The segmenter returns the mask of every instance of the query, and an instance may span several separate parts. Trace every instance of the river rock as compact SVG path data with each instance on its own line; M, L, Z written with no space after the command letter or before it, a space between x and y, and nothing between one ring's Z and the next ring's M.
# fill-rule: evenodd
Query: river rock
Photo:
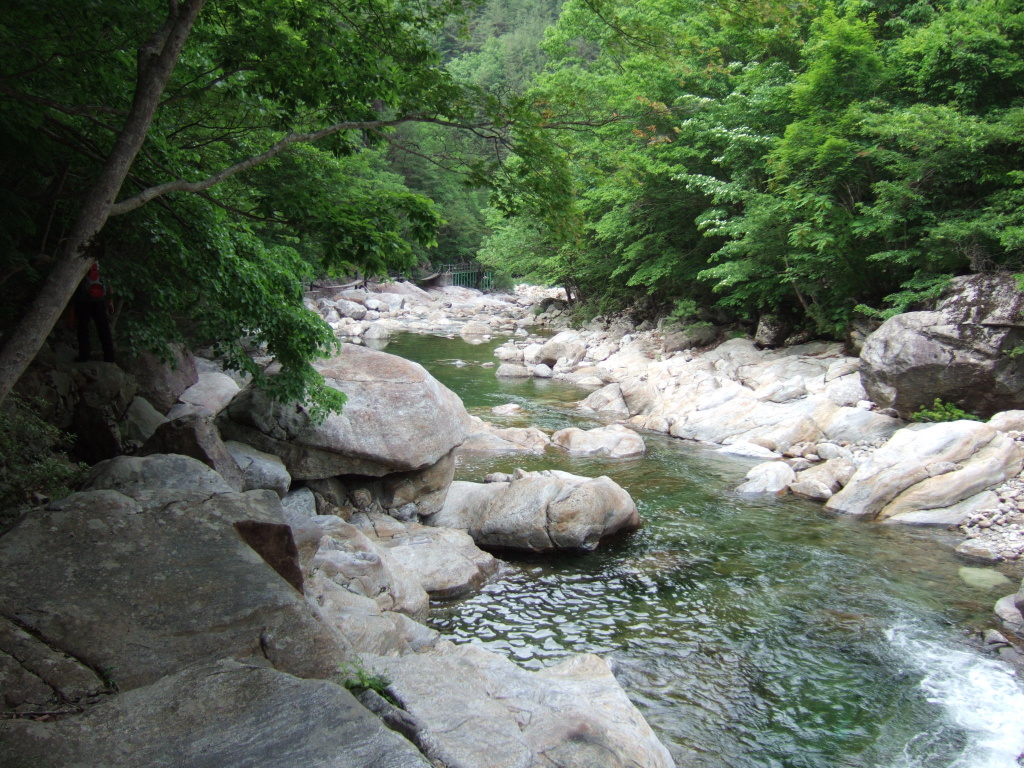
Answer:
M930 509L910 510L897 513L885 519L884 523L918 525L959 526L976 513L997 507L999 503L998 495L991 491L984 491L952 505ZM983 543L979 541L968 540L957 547L957 552L968 557L996 561L1002 559L1000 555L1003 548L1002 544L996 544L981 556L980 548L990 542ZM965 547L969 544L975 545L971 547Z
M1022 450L1017 444L988 425L969 421L958 421L901 429L859 468L845 488L826 502L826 508L838 512L883 520L888 517L909 511L949 506L998 484L1018 473L1022 465ZM957 466L951 471L935 472Z
M760 317L753 342L759 347L770 348L781 346L789 335L792 328L791 323L775 315L766 314Z
M357 321L363 320L366 315L367 311L366 307L356 302L341 298L334 301L335 308L341 316Z
M848 483L855 473L857 468L855 463L850 459L838 457L813 466L798 473L795 480L790 486L790 490L795 496L820 501L826 501Z
M321 680L304 680L271 668L228 660L189 667L149 685L110 698L77 714L49 722L18 720L5 722L3 764L52 768L80 766L175 768L218 768L259 765L263 768L289 768L302 765L323 768L430 768L430 764L409 741L388 728L339 684Z
M463 325L459 332L461 336L466 337L491 335L492 331L491 327L487 324L483 322L475 320L471 320Z
M575 331L562 331L543 344L537 354L537 362L542 363L554 368L560 359L567 359L570 365L574 365L584 358L587 348L586 343L581 334Z
M772 461L757 465L749 470L745 477L746 481L736 489L738 493L751 494L764 494L783 495L787 492L788 486L795 481L795 473L789 465L781 461Z
M223 435L281 457L293 478L306 480L321 479L344 474L380 476L394 472L427 469L448 454L468 436L470 421L460 399L418 365L385 353L347 344L340 356L315 364L329 386L345 393L348 399L341 414L331 414L320 424L313 424L306 409L295 404L276 403L255 389L245 390L235 399L218 422Z
M646 768L672 768L672 758L617 683L604 659L592 654L574 656L555 666L530 673L504 658L473 645L444 644L435 653L394 658L363 656L365 665L390 679L388 690L418 725L418 741L429 758L451 768L539 768L544 765L569 768L624 768L637 765ZM437 693L440 680L448 695L439 701Z
M305 602L295 546L275 494L265 491L234 494L213 471L197 460L180 457L119 458L94 468L90 488L28 514L0 540L0 612L52 647L98 670L108 669L121 691L147 685L192 663L230 657L241 659L255 657L282 670L306 677L332 676L348 651L342 637ZM120 487L122 492L101 489L105 484ZM42 562L57 563L59 567L39 568Z
M633 501L627 492L607 477L588 478L554 470L531 472L517 470L510 482L481 483L453 482L443 509L425 521L432 525L466 530L479 546L543 552L558 550L593 550L604 537L622 531L634 530L640 526L640 519Z
M520 414L523 410L523 407L516 403L508 403L492 407L491 412L496 415L505 416Z
M550 367L543 363L539 363L533 367L532 374L538 378L553 378L554 373Z
M744 441L740 441L720 448L715 452L748 458L763 459L775 459L780 458L780 454L759 444Z
M1012 594L1004 597L997 601L994 609L997 616L1006 630L1020 637L1024 637L1024 617L1020 608L1016 603L1016 595Z
M197 459L217 471L233 490L238 491L245 489L245 481L236 461L222 440L210 417L191 415L169 421L161 425L139 451L142 456L157 454L174 454L188 456Z
M698 347L703 347L711 344L717 339L718 329L709 323L700 323L681 329L670 329L665 331L662 346L664 354L670 354L677 351L683 351Z
M521 363L524 358L523 350L510 341L496 348L494 352L495 356L502 362L510 362Z
M167 418L144 398L137 395L131 402L119 426L123 438L127 441L133 441L141 445L151 438L158 428L163 424L168 422Z
M183 403L203 408L215 415L223 411L239 391L240 387L234 379L225 373L217 372L203 372L198 375L198 382L187 389L179 396L179 400Z
M273 491L283 498L291 486L291 477L280 458L236 441L226 441L225 445L241 471L244 482L244 490L268 489Z
M429 605L429 599L417 576L368 537L357 526L333 516L318 516L311 521L320 527L322 535L308 575L310 583L319 574L347 591L373 600L381 611L390 611L403 614L417 620L425 618ZM323 592L314 592L311 597L321 601Z
M498 570L499 561L490 554L480 550L466 531L410 523L404 524L382 515L359 513L353 517L353 522L372 541L385 550L393 562L398 562L415 577L429 596L436 599L450 599L464 596L479 590Z
M990 418L988 422L991 427L1003 432L1024 432L1024 410L1010 410L997 413Z
M495 374L497 378L528 378L532 376L530 369L522 365L511 363L503 363L496 369Z
M606 456L610 458L619 458L639 456L645 454L646 448L643 438L633 430L619 425L608 425L608 426L590 430L584 430L576 428L568 428L552 433L551 443L565 450L570 454Z
M612 383L592 393L578 405L580 409L593 411L619 417L629 417L630 411L624 397L620 384Z
M883 407L892 407L906 419L922 406L931 407L936 398L982 416L989 416L999 411L1024 407L1024 362L1006 353L1024 340L1021 317L1024 301L1012 275L988 273L955 278L943 294L934 311L912 312L894 316L868 337L863 347L861 375L870 398Z
M543 454L551 441L548 435L541 430L533 427L525 428L501 428L476 417L471 417L473 426L471 433L458 449L459 452L515 452L537 454Z

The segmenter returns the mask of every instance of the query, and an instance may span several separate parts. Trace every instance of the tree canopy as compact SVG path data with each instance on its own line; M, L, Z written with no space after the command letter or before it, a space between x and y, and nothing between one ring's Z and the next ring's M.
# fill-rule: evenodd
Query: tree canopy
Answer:
M413 121L492 130L503 106L456 81L444 64L435 41L450 22L473 7L473 0L337 2L333 0L243 2L190 0L65 3L29 1L8 9L0 25L0 141L6 149L2 167L4 280L17 295L5 305L1 400L50 330L90 262L102 251L105 271L126 308L118 335L154 348L177 339L217 344L231 362L258 373L241 348L243 343L263 343L283 367L274 384L285 394L297 396L318 385L309 361L335 343L329 329L301 306L301 282L332 270L356 269L375 274L411 265L415 247L433 243L442 218L432 201L407 189L401 177L389 170L380 145L390 127Z
M642 303L679 310L679 317L787 315L814 333L839 336L854 314L900 311L934 292L951 275L992 269L1022 271L1022 182L1024 11L1020 3L1006 0L808 2L784 3L768 0L698 3L687 0L567 0L558 23L547 35L548 69L535 79L530 97L556 111L568 108L623 118L596 129L568 134L561 143L572 180L573 226L546 224L533 212L499 223L481 253L484 260L543 278L573 281L593 311ZM539 261L542 242L552 258Z

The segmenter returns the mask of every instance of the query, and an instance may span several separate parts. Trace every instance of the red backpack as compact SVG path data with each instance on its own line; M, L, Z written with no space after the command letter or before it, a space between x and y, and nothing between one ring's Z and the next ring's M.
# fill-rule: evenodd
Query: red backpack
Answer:
M98 263L94 263L90 268L85 278L86 296L90 301L98 301L104 298L106 294L105 286L100 276Z

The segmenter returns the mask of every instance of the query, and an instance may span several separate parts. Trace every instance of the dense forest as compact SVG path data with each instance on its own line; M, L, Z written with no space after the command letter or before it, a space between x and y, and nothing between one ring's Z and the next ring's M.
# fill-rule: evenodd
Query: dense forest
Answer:
M301 306L302 284L320 276L408 274L475 258L510 280L524 278L565 286L580 318L626 309L687 322L779 315L815 334L839 337L854 316L898 311L934 295L951 275L988 270L1020 271L1024 236L1024 10L1015 0L852 0L846 2L549 0L313 2L93 1L87 3L23 2L9 9L0 25L0 173L4 356L0 373L15 380L27 349L38 348L89 263L100 255L117 297L117 331L122 347L161 349L166 342L213 343L238 367L252 367L243 342L264 343L285 369L275 380L282 394L319 391L309 360L335 343L328 329ZM136 121L146 84L158 85L147 124ZM25 323L40 326L18 353L9 353ZM159 84L153 50L167 60ZM131 153L122 149L133 130L139 140Z

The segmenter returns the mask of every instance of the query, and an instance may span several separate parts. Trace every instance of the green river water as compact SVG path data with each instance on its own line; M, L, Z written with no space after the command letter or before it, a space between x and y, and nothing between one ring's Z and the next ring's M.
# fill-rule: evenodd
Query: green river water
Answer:
M460 460L456 479L481 481L486 472L556 468L584 475L608 475L633 495L644 521L643 529L584 556L513 560L501 577L472 598L433 606L431 625L452 641L478 643L532 669L551 664L572 653L595 652L612 661L619 681L681 766L724 767L1013 768L1024 749L1024 688L1009 666L975 649L969 631L994 625L993 603L1017 585L971 586L952 548L957 540L944 531L876 525L825 515L818 505L790 498L750 498L733 492L753 462L720 455L710 447L645 432L648 454L640 460L573 458L553 449L543 456L485 455ZM495 343L473 346L462 340L405 334L390 342L387 351L419 362L462 398L469 411L506 426L538 426L548 431L568 426L600 426L571 407L587 393L559 381L502 381L480 363L492 362ZM494 418L489 408L511 401L526 409L516 418Z

